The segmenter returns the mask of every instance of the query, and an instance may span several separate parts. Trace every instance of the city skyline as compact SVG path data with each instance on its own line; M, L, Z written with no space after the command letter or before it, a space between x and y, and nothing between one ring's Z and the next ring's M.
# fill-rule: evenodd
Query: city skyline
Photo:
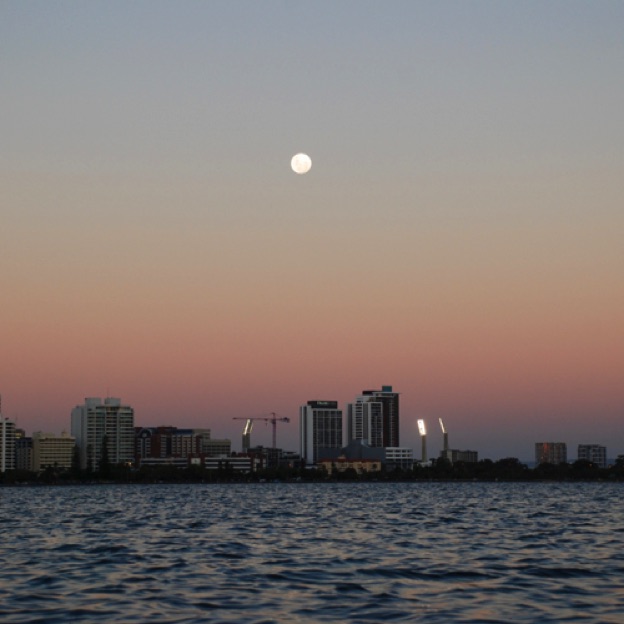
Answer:
M299 452L302 446L310 445L307 453L311 452L312 428L304 435L307 426L312 426L310 421L303 429L301 424L313 414L311 410L308 417L303 416L303 410L317 408L331 412L335 411L340 414L342 425L340 432L341 443L333 446L344 448L351 442L360 441L355 430L350 423L352 403L346 403L344 411L339 402L330 400L311 400L299 407L299 419L280 418L275 412L250 418L256 420L264 421L267 428L263 435L261 427L253 430L253 439L249 434L249 420L242 417L233 419L246 422L240 425L239 439L244 439L247 431L247 443L251 442L251 447L277 448L290 452ZM604 459L614 460L616 456L624 455L620 449L586 440L572 443L565 441L565 434L547 442L533 442L530 452L513 456L501 452L488 455L480 452L476 446L470 449L465 445L452 445L449 440L449 431L440 420L430 423L429 419L419 419L420 423L425 422L427 427L426 438L432 440L433 455L430 451L426 459L430 460L441 457L444 449L454 449L452 453L463 452L471 454L479 453L479 459L496 460L514 457L525 463L536 463L536 448L550 445L574 448L578 448L578 459L586 459L594 447L602 449ZM74 414L88 406L121 406L121 399L114 397L84 397L85 404L75 406L71 411L69 427L64 427L58 431L29 430L0 412L3 422L8 422L16 429L23 430L28 437L38 434L65 435L73 429ZM266 439L270 436L268 425L273 419L275 424L292 421L296 428L296 440L292 447L279 443L274 447L271 440ZM134 422L135 433L146 428L190 428L183 422L170 422L166 423L144 422ZM420 461L423 447L421 433L417 445L400 443L401 449L410 448L414 453L414 461ZM392 387L385 385L381 391L365 391L369 397L377 392L385 392L392 393ZM232 452L239 452L236 434L232 437L228 436L227 440L233 441ZM197 431L212 431L194 425ZM134 416L134 407L122 407L129 410ZM223 439L219 431L215 431L218 438ZM374 448L375 444L370 445L364 439L364 443ZM245 452L243 441L240 451ZM309 442L303 442L306 437Z
M329 398L343 409L361 389L391 384L401 395L400 445L420 449L417 419L427 419L429 456L435 457L443 442L435 422L442 417L453 448L478 449L479 457L531 459L536 440L606 445L611 456L624 451L624 358L623 209L624 85L622 75L624 4L615 2L436 3L347 1L306 4L244 1L200 3L144 2L3 2L0 8L3 89L0 150L1 226L0 388L4 415L28 431L69 431L69 412L87 396L120 396L135 408L137 425L168 424L208 428L238 443L244 418L274 413L292 420L278 429L278 446L298 449L297 410L310 399ZM304 176L292 172L290 158L303 151L315 164ZM270 427L255 426L254 438L270 444Z

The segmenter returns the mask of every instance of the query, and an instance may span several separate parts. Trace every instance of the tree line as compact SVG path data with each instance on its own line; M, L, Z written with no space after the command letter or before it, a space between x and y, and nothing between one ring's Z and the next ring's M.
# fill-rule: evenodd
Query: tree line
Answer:
M442 458L432 461L430 465L414 464L413 469L394 469L360 473L351 467L343 471L333 470L330 475L326 470L284 465L265 468L249 473L235 471L226 458L221 461L216 469L209 470L200 465L191 465L186 468L181 468L171 465L133 467L127 464L111 465L107 453L103 453L97 470L82 469L76 452L71 468L63 469L57 466L48 466L40 472L18 470L8 471L0 476L0 483L9 484L135 483L186 482L190 483L283 481L287 482L385 481L618 481L624 480L624 457L620 457L613 466L602 468L591 462L583 460L555 465L546 463L530 468L515 457L495 461L487 459L476 462L450 462Z

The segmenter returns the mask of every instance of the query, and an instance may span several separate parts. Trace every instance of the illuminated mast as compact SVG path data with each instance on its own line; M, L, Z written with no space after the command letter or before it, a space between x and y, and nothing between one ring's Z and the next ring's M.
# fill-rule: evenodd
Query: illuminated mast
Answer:
M421 454L422 452L421 462L425 464L428 460L427 456L426 437L426 428L424 419L418 419L418 427L421 438L422 448Z
M439 422L443 435L443 450L446 457L446 453L448 450L448 434L444 426L443 422L441 418L439 418Z

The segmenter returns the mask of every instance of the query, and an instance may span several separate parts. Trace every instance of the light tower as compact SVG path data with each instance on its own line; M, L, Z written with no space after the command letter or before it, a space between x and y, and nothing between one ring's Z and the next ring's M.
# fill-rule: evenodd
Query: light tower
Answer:
M247 453L251 445L251 434L253 427L253 419L247 419L247 421L243 431L242 438L242 452Z
M418 422L418 427L421 438L422 447L421 456L421 462L425 464L428 460L427 454L426 439L426 428L424 419L420 419L416 422Z
M448 450L448 434L444 426L443 422L441 418L439 418L439 422L443 435L443 449L444 455L446 458L446 453Z

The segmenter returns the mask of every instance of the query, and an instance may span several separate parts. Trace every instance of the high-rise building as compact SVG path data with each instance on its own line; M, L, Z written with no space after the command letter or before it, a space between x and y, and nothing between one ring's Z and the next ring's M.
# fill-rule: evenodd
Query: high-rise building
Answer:
M607 450L605 446L594 444L578 444L578 460L583 460L591 462L601 468L607 468Z
M566 443L560 442L544 442L535 444L535 459L536 465L547 463L557 465L563 463L567 463L567 447Z
M309 401L306 405L300 406L300 456L307 466L315 466L319 458L319 450L325 448L341 448L343 444L342 435L343 421L342 410L338 409L337 401Z
M105 440L109 463L113 465L132 461L134 457L134 412L132 407L122 405L120 399L116 398L86 398L84 405L76 406L71 412L71 433L75 438L80 454L81 467L98 470Z
M347 405L347 439L349 442L356 441L360 441L372 448L383 447L383 404L372 397L368 396L358 396L354 402Z
M7 418L3 417L0 412L0 473L15 469L15 445L16 433L15 423Z
M382 386L382 390L364 390L361 395L356 398L355 402L348 405L347 436L348 441L360 440L372 447L399 447L399 394L393 391L392 386Z
M44 470L49 467L54 468L67 469L71 468L73 455L76 442L74 437L64 432L59 436L51 433L35 432L32 437L32 470L38 472Z

